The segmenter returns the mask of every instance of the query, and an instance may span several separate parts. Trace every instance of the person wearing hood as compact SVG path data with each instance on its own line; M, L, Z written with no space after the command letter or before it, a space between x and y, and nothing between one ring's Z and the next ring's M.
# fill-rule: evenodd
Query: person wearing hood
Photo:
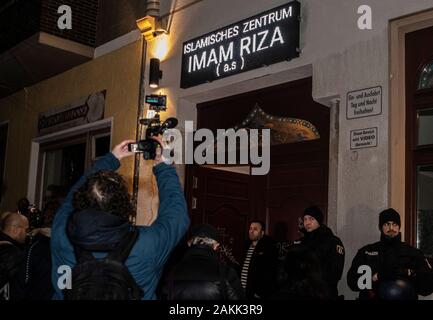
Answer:
M125 180L115 171L120 165L120 160L135 153L128 151L128 144L135 141L127 140L114 147L113 151L98 159L84 175L71 189L54 218L51 236L51 250L53 266L52 271L52 281L55 291L54 299L63 299L64 295L62 281L65 277L61 270L65 270L65 265L72 269L77 263L73 248L90 255L97 259L102 259L112 252L117 252L118 248L124 244L128 244L128 253L124 261L124 265L135 283L134 288L138 287L142 293L140 297L145 300L156 300L155 290L162 272L162 268L170 253L188 229L189 219L185 198L174 167L166 164L160 153L156 155L154 162L153 172L156 178L159 194L159 205L157 219L149 226L133 226L129 222L134 210Z
M324 218L322 212L318 206L310 206L304 210L303 217L303 228L301 229L304 234L303 237L295 241L288 249L288 253L286 256L286 265L295 265L300 264L293 261L287 261L296 257L301 257L307 261L316 261L317 266L315 274L320 274L320 279L315 283L321 283L319 291L328 292L320 296L310 297L313 299L318 299L323 296L326 299L338 299L338 291L337 286L343 272L345 252L344 247L341 240L333 234L332 230L323 223ZM307 293L301 293L304 299L309 296ZM298 253L292 255L292 251ZM293 297L297 299L302 297Z
M239 278L235 270L224 262L219 259L220 236L217 229L211 225L207 224L194 225L191 231L191 236L188 242L188 249L179 263L174 268L167 277L163 294L168 300L237 300L244 299L244 292Z
M401 222L399 213L390 207L379 214L379 229L381 233L380 241L365 246L359 249L353 260L347 275L347 282L351 290L359 292L359 299L364 300L414 300L418 299L418 295L427 295L433 293L433 278L432 269L428 261L420 250L409 245L401 240L401 235L400 230ZM364 271L367 266L369 268L369 272ZM371 279L364 279L370 274Z

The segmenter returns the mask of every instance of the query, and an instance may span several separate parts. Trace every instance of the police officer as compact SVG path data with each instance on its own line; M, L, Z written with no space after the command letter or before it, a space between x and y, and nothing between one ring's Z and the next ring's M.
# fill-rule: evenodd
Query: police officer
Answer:
M401 223L399 213L390 207L379 214L379 228L381 232L380 241L362 247L357 253L348 272L347 281L350 288L354 291L360 291L359 298L364 299L397 300L417 300L418 294L427 295L433 292L432 280L433 280L431 267L421 251L401 241L400 227Z
M294 250L300 252L304 251L314 258L305 260L313 261L317 261L321 282L325 283L328 294L328 298L333 299L338 299L338 291L337 286L338 282L341 278L344 266L344 247L340 239L333 234L332 230L323 223L323 212L316 206L312 206L305 209L303 215L303 228L301 231L305 234L302 238L294 242L288 250L287 260L291 258L290 252ZM286 261L286 264L290 264L290 261Z

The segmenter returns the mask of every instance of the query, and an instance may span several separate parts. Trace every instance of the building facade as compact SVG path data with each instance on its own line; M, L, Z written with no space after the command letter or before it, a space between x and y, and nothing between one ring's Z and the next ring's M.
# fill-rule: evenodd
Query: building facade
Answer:
M433 80L433 48L426 45L433 34L433 4L427 0L318 1L314 0L291 1L202 0L161 1L158 17L141 1L99 2L97 24L102 33L91 43L78 43L71 51L76 55L74 65L68 64L35 82L17 85L12 94L5 93L0 101L0 121L2 132L4 177L6 190L2 197L1 209L11 209L17 199L25 195L40 204L48 176L44 170L47 160L55 164L56 150L75 144L74 139L84 139L85 167L95 156L95 138L109 134L112 145L126 138L143 137L137 118L145 115L147 107L143 100L145 94L167 94L167 110L161 117L177 116L180 130L185 130L185 120L194 121L195 128L228 129L244 122L255 111L282 121L257 121L274 131L283 140L272 142L270 172L263 176L253 176L249 166L215 166L177 165L185 191L193 223L210 222L218 226L227 248L236 259L239 255L240 244L246 237L248 219L257 218L267 221L267 231L281 242L282 252L285 243L297 237L297 220L306 205L317 204L325 211L327 223L343 241L346 249L346 272L357 249L378 239L378 212L391 206L402 214L404 240L433 255L433 242L429 235L433 217L433 203L430 195L433 188ZM137 196L138 223L149 223L155 218L155 186L149 182L151 166L142 160L138 163L131 160L120 168ZM71 125L45 133L38 125L42 116L48 117L78 105L80 101L97 94L104 113L85 124ZM294 131L284 124L284 119L311 123L318 133L315 139L307 139L296 134L294 140L286 140ZM163 75L156 90L149 86L149 60L158 57ZM135 26L135 20L146 17L150 23L145 38ZM348 300L355 297L342 278L340 290ZM299 31L296 22L297 5L300 11ZM283 46L295 43L294 52ZM79 38L68 37L68 46ZM288 14L289 6L294 6L292 16ZM4 52L10 55L16 44ZM51 60L60 60L55 52ZM66 141L59 147L57 141Z

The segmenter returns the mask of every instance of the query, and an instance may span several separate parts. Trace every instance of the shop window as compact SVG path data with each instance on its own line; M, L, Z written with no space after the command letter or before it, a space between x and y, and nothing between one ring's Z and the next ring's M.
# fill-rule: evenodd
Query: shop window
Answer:
M54 193L65 193L74 185L83 174L92 164L96 160L110 151L111 141L110 132L109 128L105 129L83 133L60 141L55 141L41 145L38 173L38 187L36 191L36 198L42 210L49 201Z
M96 135L93 137L94 141L93 146L92 158L96 160L100 157L105 155L109 150L110 152L110 135L108 134L103 134L101 135Z
M432 234L433 226L433 199L431 195L431 190L433 190L433 163L431 164L417 166L417 247L430 257L433 257L433 232Z
M67 190L81 177L84 172L85 166L85 156L86 145L84 141L83 143L74 144L66 146L62 146L53 150L47 150L45 153L44 169L43 167L44 177L43 182L44 198L46 198L46 191L50 190L56 187L60 187L65 190Z
M424 89L433 88L433 61L432 61L424 67L421 73L418 84L418 89Z

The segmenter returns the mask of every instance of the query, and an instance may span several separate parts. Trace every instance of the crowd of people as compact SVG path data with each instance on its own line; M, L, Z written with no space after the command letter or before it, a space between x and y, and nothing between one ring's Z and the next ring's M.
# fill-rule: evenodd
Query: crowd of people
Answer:
M219 258L221 242L218 231L213 225L205 224L192 226L185 250L172 267L164 269L171 254L189 228L190 222L185 199L174 167L167 164L159 153L155 159L153 171L157 181L160 200L157 219L149 226L135 226L129 221L134 210L125 180L117 172L123 158L134 155L128 149L128 140L121 143L105 156L100 158L67 193L59 187L50 186L41 213L25 199L18 200L17 212L5 212L0 217L0 300L42 300L47 299L86 300L151 300L155 299L178 300L340 300L345 298L338 291L338 284L343 275L345 252L343 243L324 222L324 215L318 206L310 206L303 211L300 229L303 236L288 247L284 257L279 257L276 242L265 233L265 223L259 220L250 221L242 262L239 266ZM400 216L394 209L390 208L379 213L380 241L362 247L357 253L347 274L347 283L351 290L359 292L359 299L384 300L417 300L418 296L433 294L433 273L431 265L421 251L401 241Z

